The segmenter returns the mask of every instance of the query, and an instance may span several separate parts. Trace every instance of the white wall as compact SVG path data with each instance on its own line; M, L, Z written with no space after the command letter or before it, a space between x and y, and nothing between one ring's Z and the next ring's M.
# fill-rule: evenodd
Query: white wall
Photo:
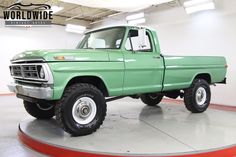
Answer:
M145 25L153 27L157 30L162 52L164 54L195 55L222 55L226 57L229 65L227 77L228 85L217 85L216 87L212 87L212 102L215 103L230 105L236 105L236 98L234 91L236 88L236 14L236 0L216 0L217 4L217 9L218 10L191 15L187 15L182 7L175 7L167 9L163 9L159 7L154 12L150 12L147 16L147 22ZM9 61L15 54L28 49L43 49L66 48L74 48L80 38L80 35L65 32L63 26L55 26L43 28L42 27L25 29L27 28L8 28L4 27L3 20L0 20L0 55L1 70L0 93L9 92L5 85L10 81L10 77L8 69ZM108 25L121 24L126 23L125 16L119 16L108 19L102 23L95 25L96 27Z
M217 10L204 12L191 15L187 15L182 7L176 7L165 9L160 8L156 8L156 11L149 12L146 17L147 23L146 21L145 25L153 27L157 30L162 53L176 55L174 54L183 55L221 55L226 57L229 66L227 76L227 85L218 85L215 87L212 86L212 102L214 103L230 105L236 105L236 98L235 94L236 84L236 8L236 0L216 0ZM121 15L116 17L108 19L101 23L94 26L97 27L101 27L105 25L112 25L126 23L125 18L126 15Z
M65 32L65 27L63 26L58 26L54 25L49 27L41 27L23 28L19 28L13 27L15 28L6 27L4 26L4 22L1 18L0 21L0 60L1 68L0 66L1 71L0 92L1 93L9 93L7 86L7 85L11 80L9 69L8 67L10 63L10 59L16 54L21 52L25 50L40 49L49 49L70 48L75 48L75 47L78 43L81 37L81 35L72 33Z

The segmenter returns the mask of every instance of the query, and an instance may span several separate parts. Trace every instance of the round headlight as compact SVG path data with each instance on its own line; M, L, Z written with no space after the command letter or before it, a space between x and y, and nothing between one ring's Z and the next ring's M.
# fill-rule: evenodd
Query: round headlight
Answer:
M40 70L39 75L41 79L44 79L45 77L44 69L41 67Z

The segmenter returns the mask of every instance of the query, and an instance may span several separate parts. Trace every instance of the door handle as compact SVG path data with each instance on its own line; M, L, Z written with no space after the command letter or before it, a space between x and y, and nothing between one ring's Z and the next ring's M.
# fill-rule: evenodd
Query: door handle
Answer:
M154 59L160 59L160 56L153 56Z

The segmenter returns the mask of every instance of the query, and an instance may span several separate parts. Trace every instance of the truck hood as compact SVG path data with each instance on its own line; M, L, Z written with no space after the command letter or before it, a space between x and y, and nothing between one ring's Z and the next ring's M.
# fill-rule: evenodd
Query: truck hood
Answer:
M23 60L32 59L32 60L37 59L43 59L46 61L109 61L109 56L107 50L101 50L95 49L97 50L91 49L71 49L73 50L65 49L62 49L58 50L28 50L18 54L14 56L12 60L11 61ZM64 60L62 59L63 57L64 59Z

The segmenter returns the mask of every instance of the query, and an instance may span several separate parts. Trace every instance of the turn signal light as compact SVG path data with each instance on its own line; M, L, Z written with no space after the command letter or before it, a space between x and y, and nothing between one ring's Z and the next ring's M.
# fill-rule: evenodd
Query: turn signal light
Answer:
M54 59L57 60L65 60L65 57L63 56L54 56Z

